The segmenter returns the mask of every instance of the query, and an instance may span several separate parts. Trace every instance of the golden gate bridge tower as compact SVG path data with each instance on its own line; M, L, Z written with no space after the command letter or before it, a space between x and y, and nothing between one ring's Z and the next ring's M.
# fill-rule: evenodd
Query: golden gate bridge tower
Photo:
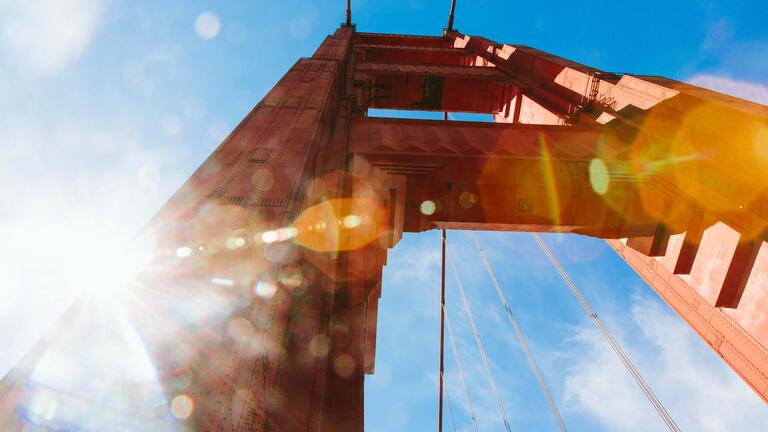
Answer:
M363 431L363 377L375 370L377 313L386 254L404 234L436 229L573 233L605 239L669 306L764 400L768 401L768 157L768 107L661 77L609 73L525 46L501 43L455 31L452 21L439 37L358 32L348 8L347 21L326 38L309 58L300 58L156 215L143 233L154 240L154 258L137 275L132 294L142 302L125 314L146 346L147 360L155 367L157 389L150 391L126 377L114 377L109 391L172 402L186 414L176 428L215 431ZM69 324L88 314L92 305L85 299L74 304L60 322L0 383L0 426L11 431L35 423L63 429L79 420L37 414L29 406L41 394L59 395L58 413L68 404L90 405L103 387L70 388L60 379L49 382L35 378L45 361L61 366L81 354L67 348L67 341L83 337L99 345L106 337ZM371 108L444 112L447 121L375 118L366 115ZM156 402L149 408L107 413L114 418L129 416L136 424L167 415L168 403ZM448 112L492 114L495 123L448 121Z

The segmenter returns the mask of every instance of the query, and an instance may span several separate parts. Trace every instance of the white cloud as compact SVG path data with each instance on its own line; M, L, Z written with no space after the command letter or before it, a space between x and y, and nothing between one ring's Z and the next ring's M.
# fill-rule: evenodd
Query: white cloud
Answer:
M640 333L638 337L623 341L623 346L682 430L711 431L762 431L768 422L768 412L762 402L741 380L737 375L721 364L722 360L712 353L682 321L664 309L660 302L645 297L633 299L632 318ZM599 333L591 328L580 328L573 340L573 350L569 355L576 361L568 371L565 383L565 395L569 409L591 415L610 430L637 431L665 430L663 424Z
M702 46L706 50L714 49L723 45L732 39L733 33L732 25L726 17L721 17L716 20L711 22L706 26L707 34Z
M698 74L688 79L687 82L694 85L727 94L736 97L752 101L761 104L768 105L768 86L758 83L754 83L736 80L728 77L709 74Z
M414 248L399 251L399 253L391 255L390 261L387 265L398 270L392 275L397 282L415 281L421 283L434 280L435 275L439 275L441 259L441 254L439 246L429 245L423 242L418 242ZM409 236L412 234L405 234Z
M25 71L47 74L57 72L84 52L99 27L104 8L104 0L28 0L22 1L0 0L0 57L14 66Z

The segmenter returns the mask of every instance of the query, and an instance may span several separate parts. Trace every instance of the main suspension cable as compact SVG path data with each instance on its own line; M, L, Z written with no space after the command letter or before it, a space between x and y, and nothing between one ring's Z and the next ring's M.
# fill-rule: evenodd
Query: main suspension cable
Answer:
M466 310L469 321L473 331L473 335L482 359L483 365L494 395L507 432L511 432L511 428L503 404L502 400L493 375L491 369L478 329L476 325L470 304L467 297L456 266L452 254L449 249L447 254Z
M465 378L463 365L461 359L455 339L451 322L447 313L445 315L445 322L455 360L457 364L459 374L459 378L463 388L465 398L473 426L473 432L479 432L477 421L468 389Z
M675 432L681 431L674 420L646 382L621 347L595 312L550 249L537 233L532 233L532 235L538 245L558 272L591 320L603 335L628 372L634 379L653 406L669 430Z
M562 432L566 432L567 430L554 400L540 370L519 324L509 306L505 295L502 290L489 261L475 233L471 232L472 236L488 274L492 281L498 296L509 319L520 345L533 372L540 388L545 397L554 418Z

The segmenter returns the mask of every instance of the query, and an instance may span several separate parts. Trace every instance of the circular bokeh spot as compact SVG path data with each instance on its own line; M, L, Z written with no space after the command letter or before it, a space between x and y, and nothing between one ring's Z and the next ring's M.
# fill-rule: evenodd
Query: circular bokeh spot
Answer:
M595 158L590 162L589 169L589 177L592 188L597 194L604 195L608 190L610 181L610 177L608 169L605 163L600 158Z
M177 396L172 400L171 405L171 413L175 418L183 420L189 418L194 410L194 402L188 395L182 394Z
M426 200L421 203L420 208L421 213L428 216L434 214L437 208L436 203L430 200Z
M209 40L215 38L219 33L221 29L221 22L218 16L212 12L206 11L199 14L196 18L194 26L195 32L201 39Z

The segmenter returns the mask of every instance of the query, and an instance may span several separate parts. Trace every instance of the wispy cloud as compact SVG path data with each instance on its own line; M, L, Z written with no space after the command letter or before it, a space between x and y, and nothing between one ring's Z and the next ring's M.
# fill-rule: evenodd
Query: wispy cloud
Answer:
M664 309L660 302L649 297L634 297L632 311L632 324L639 332L639 336L622 342L624 346L641 372L683 430L710 431L762 431L768 422L768 413L763 404L735 374L717 364L720 360L680 320ZM592 416L610 430L637 431L664 430L664 427L634 382L620 365L616 357L596 330L585 327L579 329L572 340L573 348L571 355L575 362L566 375L565 396L570 408Z
M686 80L688 83L730 95L736 97L767 105L768 105L768 86L760 83L741 81L724 76L709 74L698 74Z
M397 282L411 281L424 282L434 279L434 275L439 274L441 258L439 244L440 239L436 239L437 246L428 244L425 242L418 242L412 245L408 243L400 253L392 255L388 267L397 268L397 272L392 274Z
M0 0L0 57L12 65L25 71L46 74L57 72L86 50L100 24L104 8L104 0L30 0L24 1Z

